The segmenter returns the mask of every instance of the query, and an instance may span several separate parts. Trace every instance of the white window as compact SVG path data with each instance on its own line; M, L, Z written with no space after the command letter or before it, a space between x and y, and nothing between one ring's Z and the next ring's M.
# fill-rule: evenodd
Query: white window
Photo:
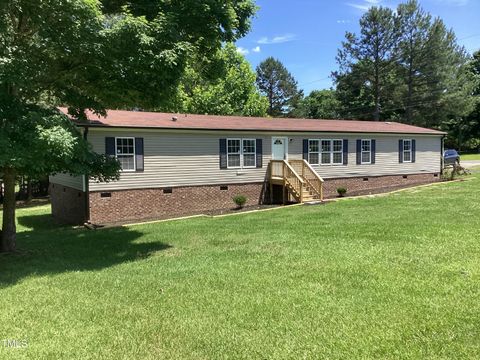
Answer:
M320 157L320 153L319 140L309 140L309 149L308 160L310 164L318 165L319 163Z
M410 139L404 139L403 142L403 162L410 163L408 162L412 162L412 140Z
M336 165L343 164L343 140L336 139L332 140L328 139L323 139L319 141L320 143L320 164L323 165L332 165L330 164ZM315 141L314 139L310 141Z
M256 140L254 139L243 139L242 141L242 145L243 167L248 168L252 168L256 167Z
M123 171L135 171L135 142L134 138L128 137L116 137L116 147L115 152L117 160L120 162Z
M368 140L361 140L361 164L371 164L371 153L372 149L371 144L371 140L367 139Z
M227 168L252 168L256 167L256 139L227 139Z

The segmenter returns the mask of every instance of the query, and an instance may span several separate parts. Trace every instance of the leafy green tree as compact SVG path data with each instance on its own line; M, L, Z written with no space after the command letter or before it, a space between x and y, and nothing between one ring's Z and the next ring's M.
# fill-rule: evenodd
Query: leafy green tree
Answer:
M472 108L470 93L472 84L467 78L466 64L468 58L463 48L458 45L453 31L447 29L442 20L438 18L434 19L420 7L416 0L412 0L398 6L397 17L400 35L395 54L400 65L399 82L404 81L403 89L401 93L402 117L406 122L426 126L437 126L453 117L465 116Z
M467 74L466 84L473 84L473 88L472 93L468 97L473 103L473 109L468 115L460 117L452 117L443 122L442 126L444 130L448 131L448 135L446 141L446 146L458 149L461 151L480 151L480 51L476 51L473 55L467 66Z
M269 57L257 66L256 70L257 74L257 85L261 92L267 97L269 105L268 114L273 117L292 116L294 111L298 106L300 101L303 97L303 91L299 90L297 82L293 76L279 60Z
M339 97L344 104L351 104L350 97L355 97L358 108L355 113L363 115L358 117L366 118L371 114L376 121L380 120L382 109L391 105L388 101L391 93L394 89L394 76L395 64L393 56L393 50L398 37L398 33L395 23L395 18L392 10L384 7L373 7L359 19L361 30L359 35L348 32L337 57L337 61L340 67L339 71L333 73L339 92Z
M191 52L208 55L220 48L223 42L236 40L247 32L255 7L251 0L185 0L181 1L111 0L100 1L96 0L5 0L0 3L0 167L5 189L1 251L15 250L15 177L64 172L75 174L87 174L91 177L103 180L114 180L118 174L118 164L110 159L94 154L81 135L66 118L57 112L56 107L60 104L67 106L70 113L80 121L85 120L85 109L90 109L99 114L105 114L105 108L139 107L152 108L167 102L177 87Z
M381 7L372 7L362 18L360 35L348 33L337 58L340 68L334 75L337 87L337 96L342 104L344 116L365 119L372 114L374 119L388 119L404 121L422 126L439 127L446 122L457 121L471 111L474 103L471 94L474 84L470 81L466 67L468 58L463 48L458 46L454 33L446 27L440 18L434 19L420 7L417 1L412 0L400 5L396 13Z
M179 87L176 101L169 108L163 109L168 111L202 114L256 116L266 116L268 106L267 99L260 94L256 86L256 75L247 60L237 50L234 44L229 43L217 53L215 57L207 61L200 61L195 58L190 61Z
M335 119L340 118L340 103L336 96L335 90L313 90L309 95L302 99L299 106L299 115L300 117L316 119Z

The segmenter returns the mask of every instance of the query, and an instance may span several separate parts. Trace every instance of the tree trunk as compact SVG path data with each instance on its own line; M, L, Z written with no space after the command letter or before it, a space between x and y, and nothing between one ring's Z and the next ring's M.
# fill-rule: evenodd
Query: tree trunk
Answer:
M13 252L16 248L16 233L15 210L16 206L15 189L15 183L16 175L13 169L6 168L3 175L4 189L5 190L3 208L3 216L2 235L0 251L3 252Z
M29 179L27 179L26 201L28 202L32 201L33 197L32 181Z

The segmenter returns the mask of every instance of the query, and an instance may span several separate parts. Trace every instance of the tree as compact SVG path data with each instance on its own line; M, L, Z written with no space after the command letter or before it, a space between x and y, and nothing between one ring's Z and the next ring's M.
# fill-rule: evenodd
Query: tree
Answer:
M480 150L480 51L476 51L473 55L466 68L467 84L473 84L473 88L471 93L468 97L474 104L473 108L468 115L460 117L453 117L442 123L443 130L449 131L446 141L447 146L463 151L467 150L468 151Z
M68 106L70 114L80 121L85 120L85 110L90 109L103 116L106 108L139 107L156 107L168 101L178 84L189 56L192 52L206 54L214 52L226 41L233 41L247 33L255 7L251 0L231 0L223 1L201 0L168 1L124 0L45 0L41 1L19 0L9 0L0 2L0 168L5 188L1 251L15 250L15 177L60 172L83 174L105 181L115 179L118 174L118 162L94 153L68 119L57 112L56 106L60 104Z
M303 96L303 92L298 89L298 84L292 75L279 60L270 57L259 64L256 70L257 74L257 85L261 92L267 97L269 105L268 114L273 117L286 116L292 116L294 110Z
M360 36L349 32L346 33L346 39L338 53L337 60L340 66L340 71L332 73L340 92L340 99L345 93L349 95L349 89L362 89L354 95L361 98L360 103L362 107L358 113L372 113L374 120L379 121L382 109L388 105L389 93L394 90L393 74L395 63L392 56L395 43L398 38L394 15L392 9L381 7L373 7L360 18ZM348 99L343 96L343 102L349 103Z
M340 103L337 98L334 90L314 90L300 102L299 109L299 116L306 118L319 119L336 119L340 118Z
M373 7L360 19L361 31L359 36L348 33L337 58L340 68L334 75L337 87L337 96L342 104L344 116L365 119L372 113L375 120L380 118L403 121L417 125L437 128L447 121L457 120L470 112L473 106L471 94L473 83L469 80L466 69L468 58L464 50L457 44L455 34L445 26L440 18L434 19L420 7L416 1L412 0L400 5L395 15L390 9Z
M234 44L229 43L220 50L207 62L194 58L190 61L179 87L176 101L173 106L163 109L168 111L202 114L229 115L256 116L266 116L268 106L267 99L260 94L256 86L256 75L247 60L237 50Z
M411 0L406 3L398 5L397 18L400 35L395 52L395 56L400 65L399 81L403 81L404 85L401 94L402 118L405 122L432 127L438 126L452 117L466 116L472 107L470 94L472 83L465 82L467 58L465 51L457 44L455 35L452 31L447 29L442 20L438 18L434 19L420 7L416 0Z

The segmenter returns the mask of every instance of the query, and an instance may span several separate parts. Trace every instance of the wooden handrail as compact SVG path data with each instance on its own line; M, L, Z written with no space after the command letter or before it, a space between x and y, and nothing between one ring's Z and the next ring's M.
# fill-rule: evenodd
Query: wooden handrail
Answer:
M304 160L302 160L304 164L318 180L322 183L324 183L324 181L322 177L316 172L308 161Z

